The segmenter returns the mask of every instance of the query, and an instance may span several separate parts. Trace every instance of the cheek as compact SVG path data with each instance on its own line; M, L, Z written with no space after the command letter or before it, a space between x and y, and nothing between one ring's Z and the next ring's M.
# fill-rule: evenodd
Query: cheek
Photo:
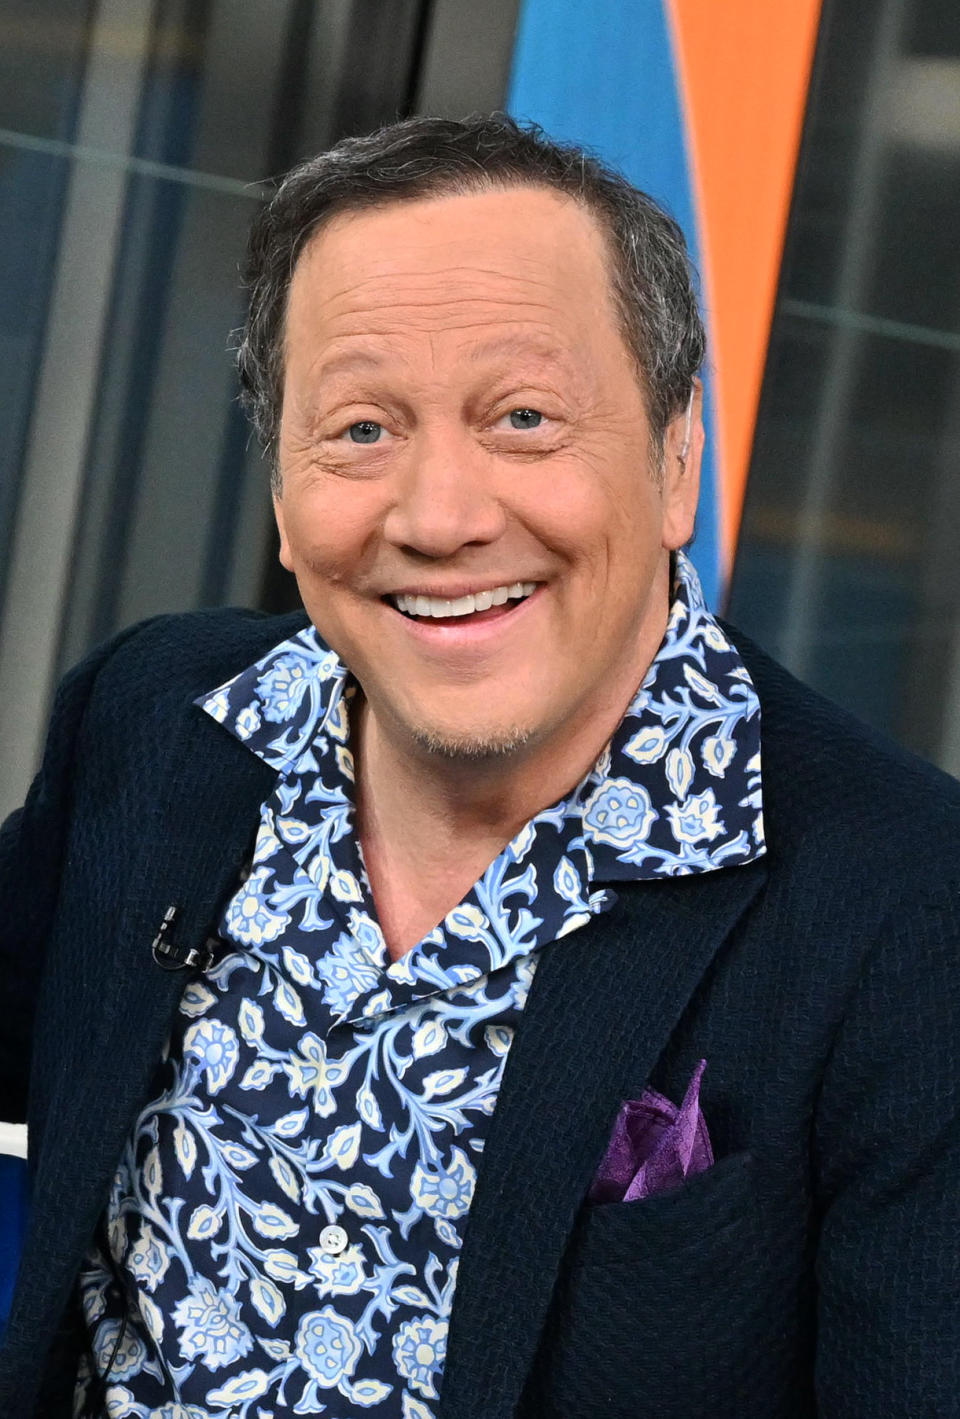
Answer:
M611 470L602 464L591 465L580 462L575 469L557 471L533 499L525 499L525 512L529 526L538 529L539 538L571 565L590 575L613 578L618 583L633 584L659 552L662 514L659 490L643 469Z
M382 519L381 499L372 488L330 479L319 480L308 487L300 486L287 487L277 505L278 524L295 572L334 581L342 580L368 562L372 555L372 545Z

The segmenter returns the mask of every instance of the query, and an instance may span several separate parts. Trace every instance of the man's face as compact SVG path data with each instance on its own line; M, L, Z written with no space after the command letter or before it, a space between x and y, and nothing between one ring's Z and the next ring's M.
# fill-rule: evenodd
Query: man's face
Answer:
M358 679L380 730L401 744L453 756L503 753L574 737L599 717L618 719L659 646L667 616L669 552L692 533L700 436L698 420L685 474L677 455L685 420L670 425L661 478L640 388L613 309L604 239L594 220L572 200L546 189L514 188L408 202L336 217L307 245L294 272L287 311L284 404L278 449L282 488L275 502L283 565L295 573L309 617Z

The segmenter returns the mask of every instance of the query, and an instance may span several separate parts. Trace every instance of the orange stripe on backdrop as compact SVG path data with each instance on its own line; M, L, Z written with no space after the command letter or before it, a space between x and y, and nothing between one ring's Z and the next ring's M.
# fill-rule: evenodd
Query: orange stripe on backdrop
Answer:
M668 0L693 172L715 382L723 563L729 573L739 526L764 365L821 6L819 0Z

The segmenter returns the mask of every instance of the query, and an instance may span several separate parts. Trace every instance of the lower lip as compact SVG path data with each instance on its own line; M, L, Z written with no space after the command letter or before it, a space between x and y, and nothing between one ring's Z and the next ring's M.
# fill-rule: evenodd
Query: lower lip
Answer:
M406 630L421 643L443 649L483 645L523 622L532 606L539 600L544 587L540 586L522 601L505 604L471 616L452 618L415 619L405 615L394 607L390 608Z

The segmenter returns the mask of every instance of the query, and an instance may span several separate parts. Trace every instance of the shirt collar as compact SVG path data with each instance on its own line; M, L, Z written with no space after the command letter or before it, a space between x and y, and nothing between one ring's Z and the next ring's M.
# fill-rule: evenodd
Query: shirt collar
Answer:
M209 695L199 697L196 703L278 773L304 773L316 768L317 741L323 730L347 753L348 727L346 710L350 692L350 676L345 666L311 625L267 652L262 658Z
M682 551L675 558L674 596L662 645L610 742L578 791L583 803L584 846L592 859L592 880L609 881L685 874L750 862L765 852L762 809L760 705L748 670L705 603L697 572Z
M751 679L739 655L705 605L697 573L683 552L675 557L674 596L662 645L615 733L592 770L562 803L537 815L508 849L514 852L543 819L582 813L582 832L570 843L585 853L589 881L596 883L686 874L749 862L765 852L762 818L759 703ZM352 780L346 708L353 689L348 670L310 625L197 703L279 774L316 772L319 756L334 753L346 778Z

